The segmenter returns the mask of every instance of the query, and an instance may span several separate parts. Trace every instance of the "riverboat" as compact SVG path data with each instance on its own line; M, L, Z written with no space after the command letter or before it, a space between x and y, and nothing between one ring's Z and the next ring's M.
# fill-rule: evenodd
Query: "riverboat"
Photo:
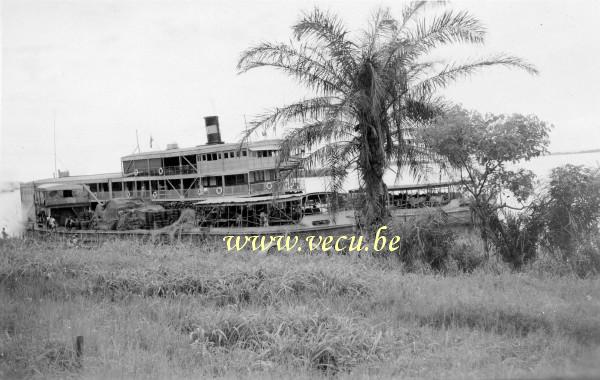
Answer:
M193 220L186 220L185 234L204 236L246 235L257 234L342 233L351 232L361 221L354 208L359 189L343 194L307 191L297 165L301 152L284 162L279 158L280 140L275 139L240 143L225 143L221 140L218 116L204 117L208 143L189 148L180 148L175 144L168 144L165 150L136 153L121 157L121 171L117 173L71 176L65 172L59 172L58 178L44 179L21 184L21 202L30 229L45 233L114 235L123 236L171 233L165 228L176 223L183 210L193 210ZM392 219L407 221L434 209L448 214L449 224L470 224L469 206L461 197L458 183L439 183L389 187L389 206Z

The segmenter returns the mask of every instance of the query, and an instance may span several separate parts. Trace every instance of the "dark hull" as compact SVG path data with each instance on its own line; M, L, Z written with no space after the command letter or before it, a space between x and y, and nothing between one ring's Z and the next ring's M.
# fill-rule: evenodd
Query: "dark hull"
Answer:
M301 225L240 228L220 228L202 229L198 228L191 231L176 232L172 234L165 231L153 230L129 230L125 231L105 230L68 230L61 228L54 230L36 228L28 232L35 238L46 239L54 239L91 244L117 240L132 240L142 242L169 242L178 241L194 243L201 243L207 240L221 240L226 236L264 236L287 235L334 235L334 236L354 233L354 226L349 224L341 225L306 227Z

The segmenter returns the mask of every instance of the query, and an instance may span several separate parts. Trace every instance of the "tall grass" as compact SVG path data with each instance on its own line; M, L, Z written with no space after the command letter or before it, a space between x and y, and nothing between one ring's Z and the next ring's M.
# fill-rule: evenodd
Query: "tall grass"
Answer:
M458 271L451 275L405 273L397 259L332 255L268 255L246 252L225 254L219 242L201 247L185 245L165 246L125 242L106 243L94 249L76 248L59 243L14 242L0 247L0 377L167 378L213 377L234 378L309 378L334 376L346 378L439 377L461 378L524 377L551 375L591 375L599 372L600 322L600 279L579 279L572 276L543 276L536 272L515 274L510 271L475 269L469 274ZM84 359L80 368L71 346L76 335L85 337Z

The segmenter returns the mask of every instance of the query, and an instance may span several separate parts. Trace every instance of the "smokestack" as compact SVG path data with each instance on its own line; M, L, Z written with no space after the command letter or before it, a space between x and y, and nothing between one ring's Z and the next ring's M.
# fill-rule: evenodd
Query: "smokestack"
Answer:
M207 116L209 117L204 117L205 121L206 130L207 136L207 145L220 144L224 144L221 140L219 125L218 116Z

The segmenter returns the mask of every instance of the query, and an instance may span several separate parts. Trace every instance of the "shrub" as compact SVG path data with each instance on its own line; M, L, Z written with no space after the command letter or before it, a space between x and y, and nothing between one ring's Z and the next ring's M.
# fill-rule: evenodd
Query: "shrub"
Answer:
M493 228L492 243L495 247L502 260L511 265L513 269L519 269L525 264L531 262L536 258L539 239L542 231L542 223L537 214L525 212L520 214L505 212L503 220L496 218L492 224Z
M592 168L567 164L561 167L554 168L551 173L548 194L546 202L540 206L540 211L545 218L546 230L546 239L551 248L559 248L566 260L570 254L575 252L576 246L581 242L585 241L590 234L597 233L600 220L600 168Z
M600 272L600 168L593 168L570 164L552 169L548 190L535 209L541 224L542 241L554 260L559 260L578 275L583 276Z
M600 233L595 233L581 238L576 244L572 252L569 256L568 263L574 272L581 277L586 277L592 275L596 275L600 273Z
M449 255L455 264L457 269L462 272L469 273L473 272L477 268L481 266L485 261L483 242L480 237L472 234L459 236L450 249Z
M454 233L446 227L447 223L447 215L439 211L434 211L421 217L412 219L405 222L391 225L389 231L390 235L397 235L401 237L400 246L400 250L398 254L399 259L403 262L409 271L414 271L424 265L428 268L437 271L445 270L450 251L456 238Z

